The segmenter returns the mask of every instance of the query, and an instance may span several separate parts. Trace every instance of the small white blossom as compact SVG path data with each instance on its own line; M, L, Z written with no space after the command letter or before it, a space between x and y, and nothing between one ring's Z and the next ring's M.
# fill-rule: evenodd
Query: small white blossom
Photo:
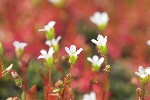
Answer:
M27 44L27 43L16 41L14 41L13 44L16 50L22 49L23 50L25 46L26 48Z
M83 95L83 99L81 100L96 100L96 94L93 92L89 93L91 94L85 94Z
M100 66L104 61L104 57L102 57L99 59L100 58L96 55L94 55L93 58L88 57L87 60L91 62L94 66L97 65L95 66Z
M105 12L101 13L99 12L95 12L93 16L90 17L90 20L94 23L99 26L99 25L103 25L107 24L107 23L109 19L108 14Z
M51 41L49 40L46 41L45 44L51 47L51 46L56 45L57 45L59 41L61 38L61 36L58 36L57 39L54 39L54 37Z
M76 46L75 45L71 45L70 48L70 49L67 47L65 47L66 52L70 55L68 56L72 56L77 57L78 54L80 54L80 52L84 49L80 48L80 49L76 51Z
M45 24L44 29L39 29L39 31L48 31L53 28L56 22L55 21L51 21L46 25Z
M50 58L52 58L54 51L52 46L47 53L47 51L42 49L41 51L40 51L42 55L39 56L38 59L43 58L47 60Z
M97 45L100 46L105 46L107 42L107 36L105 36L105 39L102 35L98 35L97 40L93 39L91 41Z
M150 40L147 40L147 45L149 45L150 47Z
M143 78L147 77L150 73L150 67L145 68L145 69L141 66L140 65L138 71L140 72L135 72L135 74L142 78Z

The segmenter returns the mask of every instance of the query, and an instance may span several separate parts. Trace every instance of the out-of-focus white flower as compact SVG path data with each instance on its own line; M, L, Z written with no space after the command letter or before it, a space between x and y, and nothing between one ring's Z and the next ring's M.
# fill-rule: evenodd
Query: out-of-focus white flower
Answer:
M16 41L14 41L13 44L15 48L15 52L18 59L21 59L22 55L23 57L24 49L27 45L27 43Z
M135 74L142 78L144 78L148 76L149 74L150 76L150 67L145 68L145 69L141 66L140 65L138 71L140 72L135 72Z
M96 94L93 92L89 93L91 94L85 94L83 95L83 99L81 100L96 100Z
M67 47L65 47L66 52L70 55L68 56L75 56L76 57L79 53L80 55L80 52L84 49L80 48L80 49L76 51L76 46L75 45L71 45L70 48L70 49Z
M25 46L26 48L27 44L27 43L16 41L14 41L13 44L16 50L22 49L23 50Z
M147 40L147 45L149 45L150 47L150 40Z
M91 62L93 66L92 69L95 73L96 72L99 71L100 68L102 63L104 62L104 57L102 57L99 59L100 58L96 55L94 55L93 58L88 57L87 60Z
M99 25L103 25L108 23L107 22L109 21L108 13L106 12L101 13L99 12L95 12L93 16L90 17L90 20L94 23L99 26Z
M48 40L44 43L50 47L56 45L58 45L58 43L61 38L61 36L59 36L55 39L54 37L52 40Z
M102 35L98 35L97 40L94 39L90 40L98 46L105 46L107 42L107 36L103 37Z
M80 54L80 52L84 49L80 48L79 50L76 50L76 46L75 45L71 45L70 48L70 49L67 47L65 47L66 52L69 54L69 63L73 65L76 63L78 56L76 55Z
M43 49L40 51L42 55L39 56L38 59L43 58L47 60L52 57L54 52L53 47L51 47L47 53L47 51Z
M43 29L39 29L39 31L48 31L53 28L56 22L55 21L51 21L46 25L45 25Z

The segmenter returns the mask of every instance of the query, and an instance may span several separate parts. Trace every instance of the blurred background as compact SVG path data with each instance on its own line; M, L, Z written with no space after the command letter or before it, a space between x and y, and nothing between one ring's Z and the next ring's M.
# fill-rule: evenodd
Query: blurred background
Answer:
M25 49L24 60L27 61L30 59L30 62L27 75L28 88L35 84L37 88L36 100L43 100L43 90L42 85L43 85L39 76L39 69L43 66L42 61L37 60L37 58L40 54L40 49L49 49L45 44L46 39L44 33L37 31L44 27L48 22L52 20L56 21L55 30L56 36L62 36L60 44L61 47L59 56L66 55L64 47L68 47L74 43L78 48L82 47L84 50L79 56L78 62L75 67L73 71L74 77L75 77L71 85L74 91L75 97L76 100L80 100L83 94L90 92L89 84L90 78L92 75L91 68L91 64L85 58L90 57L97 53L96 47L91 41L91 39L96 39L99 33L105 35L103 36L108 36L108 61L112 68L110 75L111 81L111 85L110 89L109 100L135 100L135 90L139 83L137 77L134 73L141 64L144 68L150 65L150 46L148 46L146 42L150 39L150 0L62 0L61 4L56 4L51 2L47 0L0 0L0 40L2 43L4 48L4 52L1 56L5 68L12 63L14 64L14 68L21 76L20 70L17 63L16 64L15 50L12 44L16 40L28 43L28 45ZM9 74L5 77L0 80L0 99L3 100L11 96L21 96L21 90L15 86L14 81ZM100 12L107 12L109 16L109 21L105 31L101 33L98 29L96 25L91 22L89 18L97 11ZM96 86L93 86L94 91L97 93L102 91ZM146 91L146 95L150 95L149 91ZM53 80L56 81L58 77L54 77ZM60 72L56 75L61 77ZM149 86L147 89L150 90ZM80 84L75 84L78 82Z

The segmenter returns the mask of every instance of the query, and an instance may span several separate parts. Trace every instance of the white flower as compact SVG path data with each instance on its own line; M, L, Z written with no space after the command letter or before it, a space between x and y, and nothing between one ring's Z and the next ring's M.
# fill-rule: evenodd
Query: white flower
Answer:
M13 44L16 50L22 49L23 50L25 46L26 48L27 44L27 43L16 41L14 41Z
M80 49L76 51L76 46L75 45L71 45L70 48L70 49L67 47L65 47L66 52L70 55L68 56L72 56L77 57L78 54L80 54L80 52L84 49L80 48Z
M47 51L42 49L41 51L40 51L42 55L39 56L38 59L43 58L47 60L50 58L52 58L54 51L52 46L47 53Z
M105 39L102 35L98 35L97 40L93 39L91 41L97 45L100 46L105 46L107 42L107 36L105 36Z
M99 25L103 25L107 24L107 23L109 19L108 14L105 12L101 13L99 12L95 12L93 16L90 17L90 20L94 23L99 26Z
M147 40L147 45L149 45L150 47L150 40Z
M104 57L102 57L99 59L100 58L96 55L94 55L93 58L88 57L87 60L91 62L94 66L97 65L95 66L100 66L104 61Z
M83 95L83 99L81 100L96 100L96 94L93 92L89 93L91 94L85 94Z
M51 47L51 46L56 45L57 45L59 41L61 38L61 36L58 36L57 39L54 39L54 37L51 41L49 40L46 41L45 44Z
M39 31L48 31L53 28L56 22L55 21L51 21L46 25L45 24L44 29L39 29Z
M135 72L135 74L142 78L143 78L147 77L150 73L150 67L145 68L145 69L141 66L140 65L138 71L140 72Z

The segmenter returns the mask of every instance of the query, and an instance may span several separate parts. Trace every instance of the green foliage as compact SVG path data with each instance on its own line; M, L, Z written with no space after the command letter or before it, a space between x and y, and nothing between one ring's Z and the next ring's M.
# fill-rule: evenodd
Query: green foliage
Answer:
M112 69L111 70L110 77L111 81L110 86L111 84L110 88L111 94L112 92L111 100L134 100L135 95L135 91L136 87L132 84L130 82L131 76L132 78L131 74L130 69L126 67L127 66L123 64L126 64L121 60L117 61L111 66Z

